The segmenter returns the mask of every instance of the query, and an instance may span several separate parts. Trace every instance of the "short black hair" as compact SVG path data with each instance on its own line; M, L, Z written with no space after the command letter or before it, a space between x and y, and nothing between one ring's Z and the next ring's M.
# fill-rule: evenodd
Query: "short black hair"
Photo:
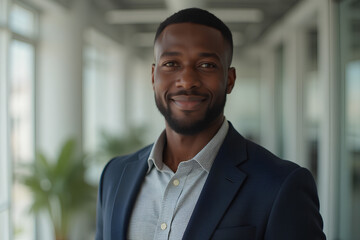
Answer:
M164 29L169 25L179 23L192 23L204 25L219 30L224 38L229 44L231 52L231 57L233 50L233 41L232 34L229 28L217 17L213 14L205 10L198 8L188 8L179 11L170 16L161 23L158 28L155 37L154 42L155 42Z

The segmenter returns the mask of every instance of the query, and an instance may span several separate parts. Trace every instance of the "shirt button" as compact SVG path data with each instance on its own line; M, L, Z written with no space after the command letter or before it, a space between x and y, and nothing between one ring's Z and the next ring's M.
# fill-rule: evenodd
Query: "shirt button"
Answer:
M167 228L167 224L166 223L162 223L161 225L161 229L164 230Z
M180 180L176 179L173 181L173 185L176 186L178 186L180 182L178 181Z

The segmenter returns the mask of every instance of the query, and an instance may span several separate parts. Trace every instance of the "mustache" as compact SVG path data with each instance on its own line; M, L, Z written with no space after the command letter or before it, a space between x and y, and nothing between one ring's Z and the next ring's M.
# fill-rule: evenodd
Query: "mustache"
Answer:
M197 96L206 97L209 95L207 94L201 93L195 90L182 90L178 91L174 93L170 93L167 95L167 99L169 99L175 96L183 95L188 96Z

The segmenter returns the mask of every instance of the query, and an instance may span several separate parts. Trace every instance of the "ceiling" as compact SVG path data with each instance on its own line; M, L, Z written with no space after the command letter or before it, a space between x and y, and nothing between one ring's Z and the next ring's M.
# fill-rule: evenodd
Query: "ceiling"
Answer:
M99 11L105 14L108 23L118 28L122 33L124 29L130 29L134 37L130 38L137 42L138 47L148 47L152 46L152 40L158 24L168 16L182 8L193 7L199 7L204 8L212 12L225 22L233 32L234 42L235 47L244 47L251 43L256 42L269 28L273 24L280 19L293 7L302 0L92 0L92 2Z

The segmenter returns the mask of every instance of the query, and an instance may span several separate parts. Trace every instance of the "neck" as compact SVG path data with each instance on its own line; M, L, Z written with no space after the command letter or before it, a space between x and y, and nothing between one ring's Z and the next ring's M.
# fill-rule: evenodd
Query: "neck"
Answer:
M165 164L175 173L180 162L188 160L193 158L197 153L201 151L214 136L220 128L224 120L223 115L217 119L206 129L194 135L185 135L177 133L166 124L166 146L164 147L163 158Z

